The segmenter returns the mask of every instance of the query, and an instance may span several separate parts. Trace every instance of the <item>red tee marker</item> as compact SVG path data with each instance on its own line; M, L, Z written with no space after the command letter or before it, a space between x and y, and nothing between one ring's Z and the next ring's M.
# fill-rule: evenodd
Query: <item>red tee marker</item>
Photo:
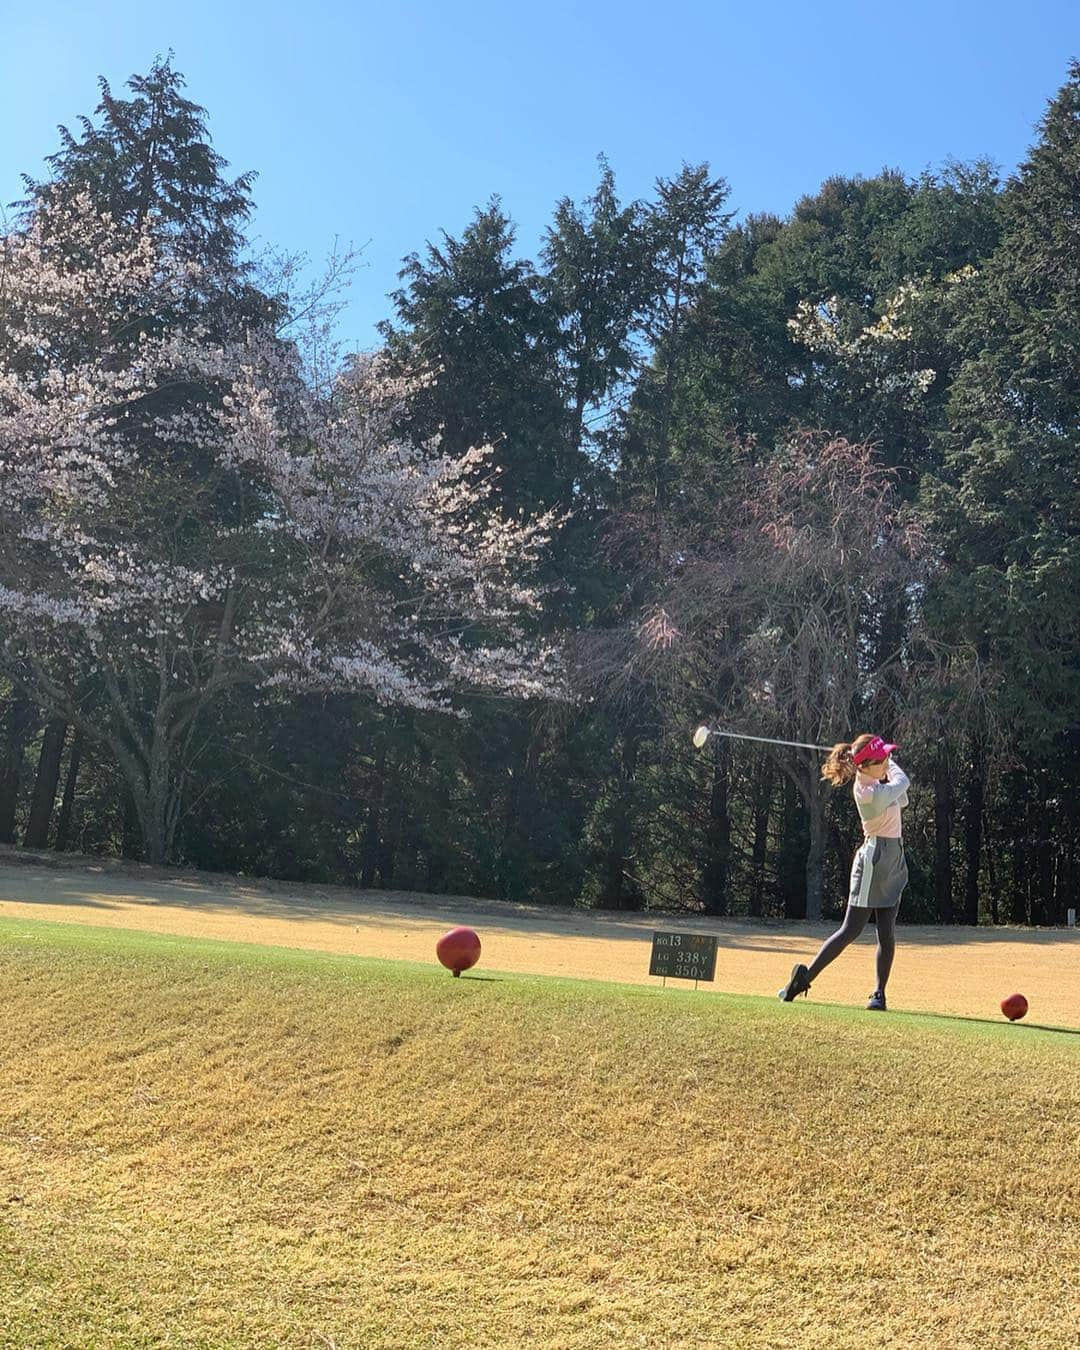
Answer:
M481 955L481 942L475 931L468 927L460 926L450 930L439 939L436 945L436 953L439 961L457 977L464 971L475 965Z
M1019 1020L1028 1012L1028 1002L1024 995L1015 993L1002 1000L1000 1005L1002 1013L1011 1021Z

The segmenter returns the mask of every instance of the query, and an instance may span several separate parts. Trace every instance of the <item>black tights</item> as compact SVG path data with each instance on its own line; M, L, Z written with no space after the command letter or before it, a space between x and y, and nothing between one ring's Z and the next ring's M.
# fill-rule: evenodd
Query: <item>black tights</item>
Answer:
M859 907L849 904L840 928L825 940L808 969L811 981L864 931L871 911L868 907ZM895 954L895 932L897 905L887 908L875 908L878 946L876 956L877 989L884 993Z

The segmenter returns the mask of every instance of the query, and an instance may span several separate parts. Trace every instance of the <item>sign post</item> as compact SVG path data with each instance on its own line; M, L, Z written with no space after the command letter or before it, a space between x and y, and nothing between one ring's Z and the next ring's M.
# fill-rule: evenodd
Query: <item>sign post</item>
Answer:
M696 988L698 981L712 982L715 977L715 968L718 938L714 935L664 931L653 931L649 972L651 976L669 977L694 980Z

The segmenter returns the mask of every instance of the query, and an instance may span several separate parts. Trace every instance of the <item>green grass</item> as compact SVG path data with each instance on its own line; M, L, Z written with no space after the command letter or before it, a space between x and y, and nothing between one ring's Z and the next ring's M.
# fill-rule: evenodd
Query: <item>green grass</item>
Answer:
M689 990L497 975L453 980L439 968L56 924L0 921L0 1346L777 1346L1075 1346L1080 1289L1080 1036L1024 1026L695 994Z

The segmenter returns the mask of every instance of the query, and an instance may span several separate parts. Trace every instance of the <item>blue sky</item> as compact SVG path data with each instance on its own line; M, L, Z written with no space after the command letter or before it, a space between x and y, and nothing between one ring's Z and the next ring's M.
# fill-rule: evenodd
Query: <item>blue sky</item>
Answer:
M607 154L624 198L649 195L654 179L706 159L731 184L731 205L741 213L768 209L782 215L830 174L872 174L885 165L914 174L947 160L988 156L1008 172L1022 159L1044 109L1080 50L1080 9L1075 0L936 0L888 4L671 0L665 5L600 0L434 2L187 0L185 4L0 0L0 202L21 196L20 171L37 175L58 144L57 129L96 107L99 73L119 92L126 78L172 48L192 99L207 108L213 142L235 173L256 169L254 234L280 247L322 258L337 238L367 247L339 328L344 341L361 348L374 345L402 257L447 230L454 235L494 193L517 224L520 253L535 259L554 205L561 196L585 197L597 181L596 155Z

